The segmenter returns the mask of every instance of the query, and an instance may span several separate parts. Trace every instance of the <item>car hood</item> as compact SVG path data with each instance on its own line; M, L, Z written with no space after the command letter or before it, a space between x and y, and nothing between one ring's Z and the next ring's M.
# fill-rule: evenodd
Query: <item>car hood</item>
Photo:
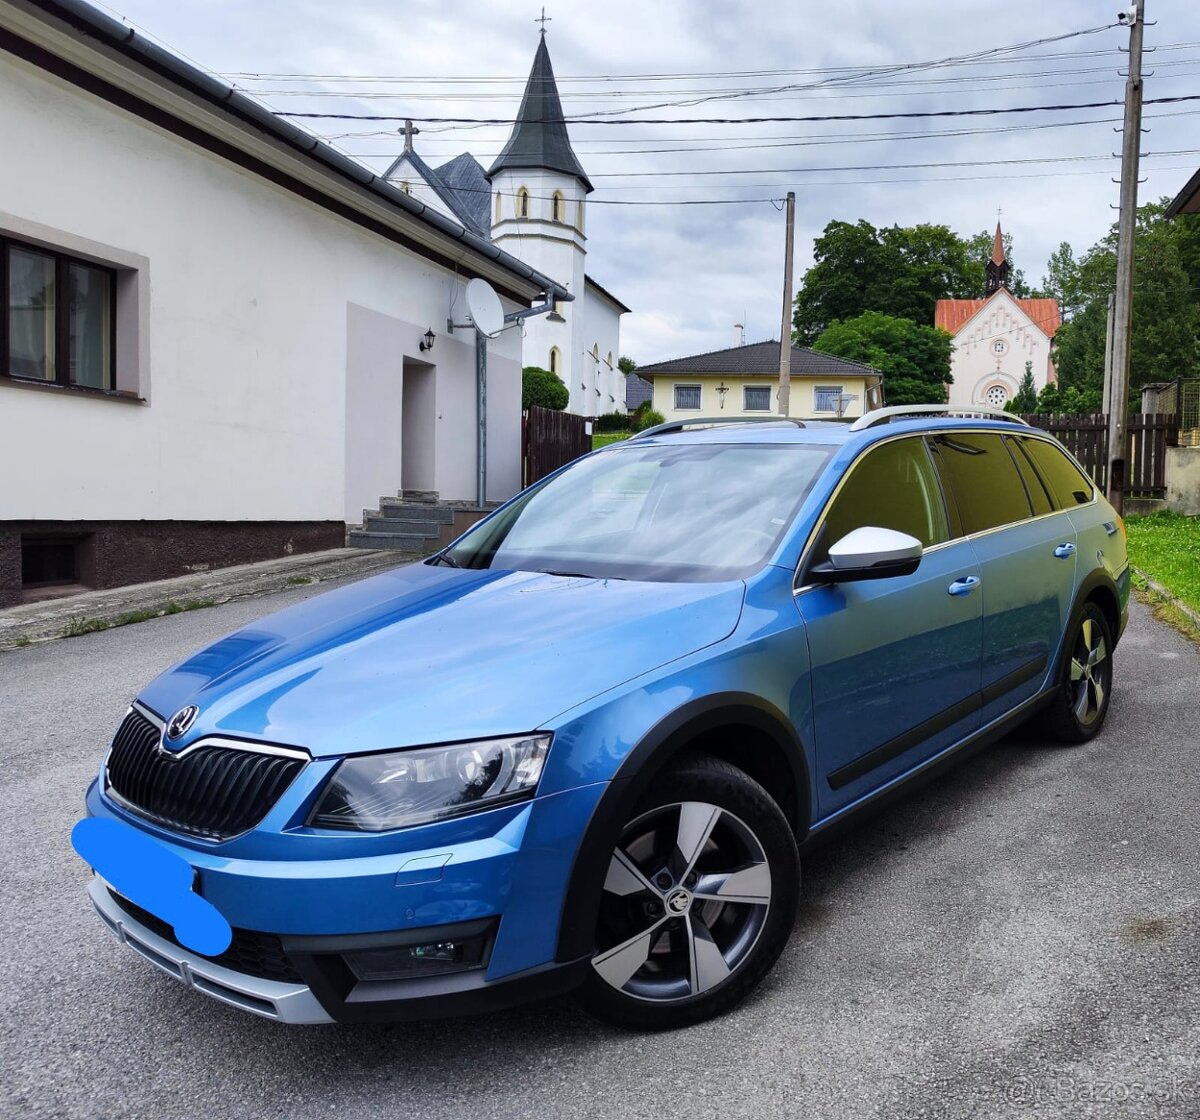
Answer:
M262 619L218 641L154 680L138 699L166 719L183 706L196 705L200 713L178 748L213 733L305 747L318 757L532 731L559 714L619 684L728 636L738 623L744 594L744 583L650 583L414 564L322 595Z

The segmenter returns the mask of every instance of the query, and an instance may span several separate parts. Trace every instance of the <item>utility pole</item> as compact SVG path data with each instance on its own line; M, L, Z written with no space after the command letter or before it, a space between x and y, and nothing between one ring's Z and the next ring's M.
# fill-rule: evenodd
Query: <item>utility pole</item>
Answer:
M790 371L792 316L792 297L795 209L795 192L789 192L786 201L786 235L784 281L780 347L780 368L778 398L778 413L786 418L789 414L790 398Z
M1122 18L1130 27L1129 63L1126 83L1118 228L1118 242L1109 385L1106 394L1109 405L1108 430L1108 498L1118 513L1122 513L1125 483L1128 395L1130 367L1135 238L1143 89L1142 62L1144 19L1144 0L1137 0Z

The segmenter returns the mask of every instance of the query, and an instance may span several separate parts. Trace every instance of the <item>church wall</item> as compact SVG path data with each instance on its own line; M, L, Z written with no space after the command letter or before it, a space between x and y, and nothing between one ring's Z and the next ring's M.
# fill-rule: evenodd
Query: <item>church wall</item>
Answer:
M434 364L447 396L437 415L439 448L447 449L435 483L447 498L474 498L474 343L446 336L445 322L465 283L446 269L21 62L0 61L0 127L12 151L37 152L37 158L13 161L0 184L0 231L118 266L118 385L131 390L125 397L0 383L0 474L16 483L0 488L0 521L327 523L358 522L364 505L402 485L396 472L402 420L394 387L406 356ZM507 497L519 487L519 333L511 330L490 344L492 498ZM348 410L383 410L386 421L363 433L375 452L355 451L355 484L348 488ZM351 307L376 323L351 345ZM433 351L422 355L418 343L429 326L437 336ZM86 189L62 167L87 167ZM122 321L132 321L133 345L121 344Z
M1001 292L986 303L956 334L951 366L953 381L949 391L949 404L964 408L989 404L988 390L1003 390L1005 395L998 407L1015 395L1023 378L1026 362L1031 361L1035 386L1040 391L1053 376L1050 358L1050 340L1007 292Z
M583 381L589 382L595 398L595 414L626 411L624 376L618 367L620 313L614 305L588 286L583 312L584 332ZM598 358L592 355L598 351Z

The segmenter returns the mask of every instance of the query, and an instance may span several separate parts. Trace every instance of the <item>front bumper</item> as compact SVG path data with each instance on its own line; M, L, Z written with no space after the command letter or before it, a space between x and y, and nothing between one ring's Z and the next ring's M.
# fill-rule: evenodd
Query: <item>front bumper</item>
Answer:
M119 819L148 834L186 860L198 874L198 890L237 931L278 940L291 968L252 975L184 949L152 915L132 913L112 898L99 876L89 889L96 910L120 939L162 970L199 991L247 1011L286 1022L374 1021L437 1017L488 1011L565 991L582 981L587 960L559 959L557 939L563 902L580 836L604 787L598 784L552 794L518 806L430 826L371 836L319 835L309 830L255 831L228 843L211 843L175 835L132 816L108 800L94 782L86 798L90 815ZM459 936L464 927L489 925L488 951L481 967L453 974L361 983L346 966L341 954L376 947L404 947Z
M105 882L94 875L88 887L89 896L99 915L121 942L139 954L162 971L192 988L225 1003L260 1016L297 1024L328 1023L334 1021L307 984L286 983L256 977L221 966L164 938L126 913L113 899Z

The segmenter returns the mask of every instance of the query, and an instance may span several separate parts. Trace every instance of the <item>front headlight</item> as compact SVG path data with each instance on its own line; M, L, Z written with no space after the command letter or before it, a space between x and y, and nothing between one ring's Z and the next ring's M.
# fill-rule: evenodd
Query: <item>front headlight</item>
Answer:
M514 737L348 758L337 767L308 822L317 827L380 831L421 824L531 798L539 781L552 736L547 734Z

